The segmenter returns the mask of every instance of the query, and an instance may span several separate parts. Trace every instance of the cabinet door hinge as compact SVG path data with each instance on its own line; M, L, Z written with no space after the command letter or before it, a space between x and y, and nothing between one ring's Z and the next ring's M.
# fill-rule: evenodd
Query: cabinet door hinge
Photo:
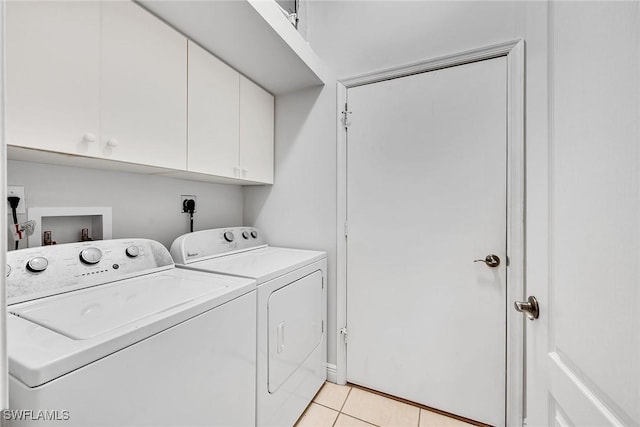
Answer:
M342 336L345 344L347 344L348 340L348 331L346 326L340 329L340 333Z
M351 121L349 119L349 115L353 114L352 113L352 112L348 110L348 106L346 102L344 108L345 109L341 112L342 116L342 122L345 129L349 127L351 125Z
M344 236L347 237L348 237L348 224L345 220L344 227Z

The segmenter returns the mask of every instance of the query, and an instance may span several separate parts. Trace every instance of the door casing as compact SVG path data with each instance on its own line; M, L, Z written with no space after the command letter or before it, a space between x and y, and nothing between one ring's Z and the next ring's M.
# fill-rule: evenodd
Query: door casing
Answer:
M337 355L335 375L328 375L339 384L345 384L347 376L346 338L340 331L347 326L347 239L346 235L347 213L347 160L348 126L345 122L351 120L350 114L345 112L345 104L349 88L494 58L507 57L507 244L507 308L506 379L506 404L505 425L519 426L523 425L524 409L524 317L510 307L513 301L525 299L524 253L525 241L525 210L525 185L524 90L525 86L524 41L519 39L502 43L355 76L337 81L337 231L337 318L336 343Z

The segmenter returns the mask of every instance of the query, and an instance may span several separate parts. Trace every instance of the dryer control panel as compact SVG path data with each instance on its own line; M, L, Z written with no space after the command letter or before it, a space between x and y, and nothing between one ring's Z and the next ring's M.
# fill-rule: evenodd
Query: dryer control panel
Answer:
M158 242L146 239L116 239L110 240L83 242L46 246L7 252L7 292L8 304L16 303L133 277L167 269L174 268L173 260L165 247Z
M232 227L230 228L222 228L199 231L182 235L175 240L171 246L170 253L177 264L187 264L205 259L221 256L253 249L266 246L266 241L262 233L254 227Z

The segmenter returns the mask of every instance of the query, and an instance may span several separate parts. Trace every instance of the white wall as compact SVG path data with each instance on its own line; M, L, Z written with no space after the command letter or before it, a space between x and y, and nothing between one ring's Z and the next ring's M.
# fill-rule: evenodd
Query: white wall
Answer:
M350 77L359 74L514 39L523 36L525 2L519 1L319 1L306 1L308 18L307 29L307 39L315 51L335 72L339 78Z
M526 30L527 5L523 2L345 1L308 1L304 3L306 37L312 47L340 79L367 72L524 37ZM342 325L336 325L336 150L337 113L336 108L336 83L332 80L322 89L290 94L276 99L276 180L273 188L245 188L245 224L260 227L273 242L285 246L314 248L329 251L329 292L328 359L333 365L336 361L336 332Z
M323 89L313 89L276 97L275 108L275 168L274 185L270 187L244 187L244 225L252 225L262 230L271 245L328 251L328 292L329 296L328 321L328 356L330 363L335 363L335 335L330 333L335 330L335 284L336 246L335 242L336 212L335 194L336 188L336 148L335 144L336 122L334 118L335 104L335 85L330 84Z
M181 195L197 195L197 203L193 230L242 225L242 188L238 186L205 183L157 176L50 165L10 160L7 165L8 185L21 185L25 186L26 207L80 207L103 206L112 207L113 223L113 238L141 237L156 240L168 247L176 237L189 231L189 215L180 212ZM26 247L26 241L22 240L20 248ZM19 221L25 221L25 216L19 216Z

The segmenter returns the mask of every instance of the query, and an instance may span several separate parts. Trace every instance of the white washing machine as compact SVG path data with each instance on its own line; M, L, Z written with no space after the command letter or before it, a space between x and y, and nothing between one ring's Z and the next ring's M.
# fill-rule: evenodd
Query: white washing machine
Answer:
M167 249L157 242L143 239L123 239L58 245L9 252L7 282L8 310L7 326L10 382L9 389L10 412L2 414L10 426L42 425L87 426L246 426L255 424L255 383L256 353L255 332L256 280L177 269Z
M199 271L220 273L253 279L257 281L257 413L256 422L258 426L293 426L326 379L326 277L327 263L326 252L270 247L257 229L248 227L205 230L184 235L173 241L171 252L177 266Z

